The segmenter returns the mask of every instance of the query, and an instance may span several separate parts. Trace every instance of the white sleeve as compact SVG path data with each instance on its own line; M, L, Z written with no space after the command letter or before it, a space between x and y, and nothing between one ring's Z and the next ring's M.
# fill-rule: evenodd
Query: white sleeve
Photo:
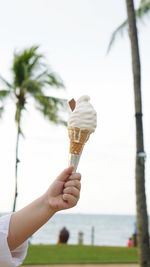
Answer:
M15 267L21 265L27 253L28 243L28 241L26 241L21 245L19 247L12 251L10 251L8 245L7 241L9 226L11 215L12 214L10 214L0 217L0 267Z

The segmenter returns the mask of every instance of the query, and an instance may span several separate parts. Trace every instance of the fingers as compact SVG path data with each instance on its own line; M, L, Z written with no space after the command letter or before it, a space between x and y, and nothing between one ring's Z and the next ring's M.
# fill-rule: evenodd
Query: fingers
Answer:
M81 188L81 184L79 180L71 180L67 181L64 185L64 188L73 187L77 188L79 191Z
M69 194L77 198L79 198L80 192L79 194L79 189L78 189L75 187L67 187L63 190L63 194Z
M69 180L79 180L80 182L81 178L81 174L79 173L73 173L69 176Z
M64 194L63 196L63 200L67 202L69 208L74 207L77 203L79 198L77 198L69 194Z
M70 166L64 170L57 178L59 181L65 181L72 175L73 169L75 167L72 166Z
M80 197L81 183L80 184L81 176L79 173L75 173L70 176L68 181L66 183L65 181L63 192L63 199L68 202L69 206L73 207L75 204L76 206L76 204Z
M81 186L80 180L74 179L67 181L64 185L63 194L69 194L77 198L79 198L80 194ZM81 175L78 175L77 178L80 179L81 179Z

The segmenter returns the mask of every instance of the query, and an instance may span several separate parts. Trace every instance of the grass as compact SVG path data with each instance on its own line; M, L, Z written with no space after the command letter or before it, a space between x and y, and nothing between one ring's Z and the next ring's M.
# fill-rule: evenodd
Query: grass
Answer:
M97 264L102 263L137 263L137 249L135 248L119 247L110 247L94 246L72 245L31 245L28 251L28 255L24 263L24 265L47 264L82 264L93 263Z

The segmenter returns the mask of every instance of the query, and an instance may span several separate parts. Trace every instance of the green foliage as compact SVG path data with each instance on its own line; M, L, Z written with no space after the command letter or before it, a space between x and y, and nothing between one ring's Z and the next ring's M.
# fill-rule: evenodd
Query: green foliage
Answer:
M0 75L0 79L4 84L8 90L11 90L12 89L12 85Z
M57 98L52 97L48 97L40 95L36 94L38 95L35 95L35 99L37 104L37 109L41 111L44 116L48 118L53 122L57 124L60 123L60 124L64 124L64 121L59 118L61 117L58 116L60 108L63 107L66 102L66 101L61 99L61 100Z
M9 91L5 90L0 90L0 99L1 101L5 99L9 94Z
M139 7L136 11L136 14L137 18L142 18L146 15L147 15L150 10L150 0L141 0L140 3Z
M15 88L17 87L21 87L23 82L27 79L32 78L32 77L37 69L40 68L41 63L40 60L42 57L42 55L37 53L38 46L34 46L32 47L23 51L24 52L16 53L14 55L14 59L12 69L14 76L14 84Z
M7 90L0 90L0 118L1 118L4 111L4 102L10 94L11 93Z
M136 263L137 261L137 249L135 248L119 247L108 247L94 246L72 245L31 245L29 248L28 255L24 263L24 265L35 264L39 265L42 264L75 264L102 263Z
M1 82L5 85L7 89L0 91L0 116L4 108L2 102L6 97L11 95L15 103L16 107L15 119L17 124L20 124L22 113L22 111L26 109L27 102L30 97L34 99L36 104L36 108L53 123L60 123L65 124L64 120L60 117L60 110L64 109L64 100L50 96L50 89L53 88L57 89L64 87L63 83L60 77L56 73L52 72L48 65L44 61L44 56L38 52L39 46L34 46L14 54L12 69L13 79L11 83L7 81L1 76L0 77ZM47 92L48 96L44 93Z
M123 33L125 29L128 24L128 22L126 19L121 25L120 24L118 28L117 26L117 29L112 33L108 47L107 52L107 54L110 50L118 34L123 35Z
M2 106L0 106L0 118L1 118L4 111L4 107Z
M18 187L17 183L18 177L18 162L21 162L18 158L18 153L19 141L20 135L24 136L21 126L22 112L26 109L27 103L30 98L34 99L36 104L37 109L53 123L60 123L65 124L64 120L60 115L60 108L64 107L64 99L59 99L54 97L49 94L51 87L56 89L65 87L64 86L62 81L57 74L52 72L48 66L44 61L44 56L38 52L38 46L33 46L20 52L14 54L12 69L13 78L11 82L9 82L4 78L0 75L0 81L5 85L6 89L0 90L0 116L1 118L4 110L4 101L9 96L14 103L16 108L15 113L15 119L17 126L16 154L15 175L15 194L13 207L13 211L15 211L16 205L16 201L18 193ZM44 93L48 90L48 96Z
M141 21L141 19L145 17L150 11L150 0L141 0L138 8L135 10L136 18L137 19ZM118 26L116 30L112 33L109 43L108 47L107 52L109 52L118 35L123 35L123 33L127 28L128 24L128 20L126 19L125 21L121 23L122 24Z

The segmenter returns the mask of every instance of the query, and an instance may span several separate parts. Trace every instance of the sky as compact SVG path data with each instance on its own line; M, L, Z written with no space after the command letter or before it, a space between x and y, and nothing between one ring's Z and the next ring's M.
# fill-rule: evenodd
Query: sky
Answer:
M118 37L109 54L106 53L111 34L126 17L125 1L117 0L106 1L92 0L12 0L6 0L1 3L0 16L0 34L1 38L0 49L0 72L6 79L11 80L10 69L14 51L19 51L33 45L40 45L39 51L45 55L45 59L52 69L61 75L67 89L56 92L52 91L53 95L69 99L73 98L77 99L82 95L89 94L92 104L97 112L97 129L91 136L83 151L78 170L82 175L82 187L80 201L76 207L66 212L81 213L116 214L135 214L136 210L135 199L135 129L133 84L132 79L130 45L127 33ZM25 137L21 139L19 153L20 159L18 179L19 193L17 204L17 210L23 207L44 193L54 179L62 170L68 166L69 152L69 142L67 130L64 126L55 126L43 118L34 108L33 102L30 100L27 106L27 110L23 115L22 126ZM12 207L14 192L16 128L14 121L14 103L8 102L6 106L6 111L0 124L0 212L11 211ZM146 164L146 188L148 212L150 213L149 197L150 177L150 92L149 88L150 80L149 69L150 21L146 19L138 25L140 50L142 69L142 84L144 135L145 150L147 155ZM135 1L136 7L139 1ZM0 88L4 88L1 83Z

